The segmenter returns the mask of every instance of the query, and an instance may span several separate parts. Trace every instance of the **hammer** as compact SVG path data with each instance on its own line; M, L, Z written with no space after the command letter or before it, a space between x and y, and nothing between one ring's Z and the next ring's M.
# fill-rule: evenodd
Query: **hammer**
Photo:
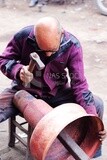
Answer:
M28 69L32 74L33 71L35 66L36 66L38 70L42 70L45 66L41 60L40 59L39 55L35 52L34 52L30 54L30 61Z
M45 66L41 60L40 59L39 55L35 52L34 52L30 54L30 60L28 68L28 72L29 71L32 73L34 69L35 65L36 66L38 70L42 70ZM24 84L25 88L27 85L28 84Z

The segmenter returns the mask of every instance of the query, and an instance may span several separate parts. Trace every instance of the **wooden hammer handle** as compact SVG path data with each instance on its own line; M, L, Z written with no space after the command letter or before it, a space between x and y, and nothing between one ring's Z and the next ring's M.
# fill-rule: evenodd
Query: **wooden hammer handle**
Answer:
M36 64L35 63L31 58L28 68L28 72L29 71L32 73Z

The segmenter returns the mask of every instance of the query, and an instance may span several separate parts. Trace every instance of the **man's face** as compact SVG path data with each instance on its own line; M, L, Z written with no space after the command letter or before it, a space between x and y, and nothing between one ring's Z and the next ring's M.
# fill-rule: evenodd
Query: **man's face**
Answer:
M42 35L36 36L36 40L38 45L42 52L43 51L47 57L49 57L53 54L59 50L61 39L62 33L54 33L54 31L51 35L50 32L48 35L48 33L44 35L40 36Z

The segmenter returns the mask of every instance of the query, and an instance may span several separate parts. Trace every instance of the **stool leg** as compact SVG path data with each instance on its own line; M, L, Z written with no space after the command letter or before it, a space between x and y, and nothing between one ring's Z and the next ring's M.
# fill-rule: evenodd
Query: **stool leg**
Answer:
M16 132L16 127L13 122L14 120L15 122L16 117L14 116L10 118L9 121L9 141L8 146L10 147L14 147L15 145L15 137L14 133Z
M26 159L24 160L34 160L34 159L31 154L30 151L29 145L30 141L31 135L33 131L32 127L28 124L28 131L27 144L26 157Z

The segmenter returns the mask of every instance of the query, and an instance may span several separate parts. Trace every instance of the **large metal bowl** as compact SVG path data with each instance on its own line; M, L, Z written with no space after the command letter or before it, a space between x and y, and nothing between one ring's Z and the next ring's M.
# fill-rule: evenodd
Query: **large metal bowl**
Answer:
M59 106L55 108L50 112L45 115L38 123L35 128L31 137L30 143L30 147L32 155L38 160L74 160L74 158L68 151L61 143L58 139L57 137L60 133L60 132L64 130L83 150L90 158L93 157L94 154L101 144L98 137L98 132L102 130L103 130L104 127L102 121L96 116L87 114L84 109L80 106L76 104L72 103L68 103Z

